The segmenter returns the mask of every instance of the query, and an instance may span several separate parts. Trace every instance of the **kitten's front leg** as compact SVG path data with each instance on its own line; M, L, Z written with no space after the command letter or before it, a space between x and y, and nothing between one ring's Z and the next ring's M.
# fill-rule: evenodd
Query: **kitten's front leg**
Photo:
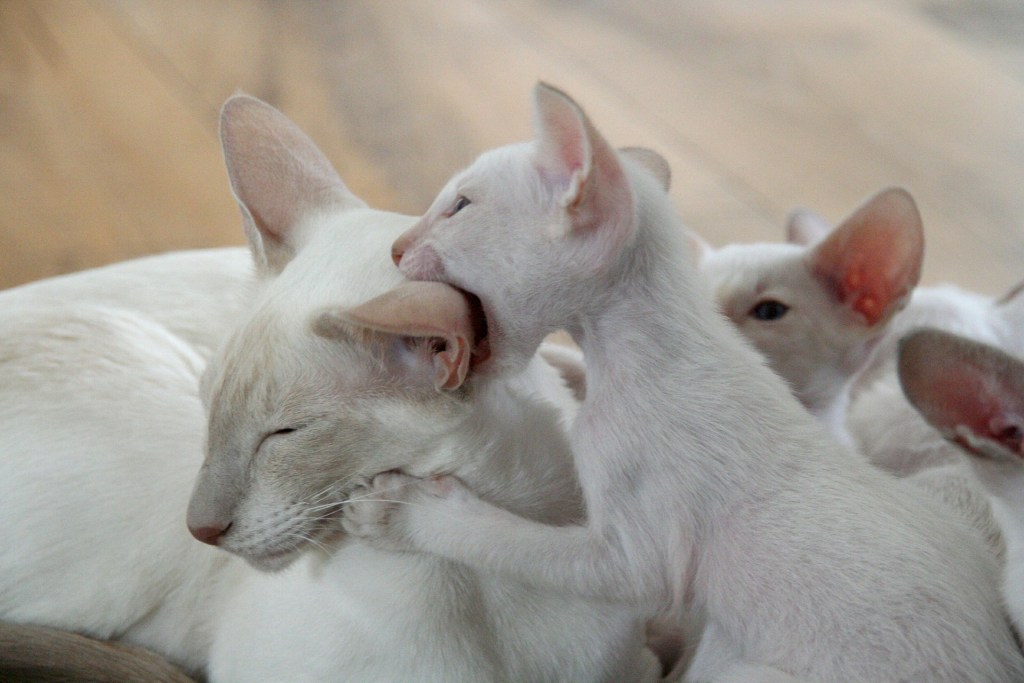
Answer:
M561 527L547 525L524 518L482 500L455 477L443 476L419 479L396 473L385 473L376 476L364 492L354 494L345 508L343 523L347 532L379 548L433 553L483 570L511 575L522 581L593 598L638 604L646 612L663 599L657 568L637 561L618 540L615 530L600 534L587 527L573 525Z

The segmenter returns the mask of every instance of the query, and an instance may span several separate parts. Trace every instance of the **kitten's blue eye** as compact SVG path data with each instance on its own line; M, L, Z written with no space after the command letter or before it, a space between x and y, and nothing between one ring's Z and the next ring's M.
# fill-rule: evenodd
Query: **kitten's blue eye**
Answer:
M471 203L471 201L466 197L460 194L456 199L452 207L448 213L449 216L453 216Z
M789 308L787 305L775 300L766 300L758 303L751 309L749 315L759 320L766 321L772 321L780 319L788 312Z

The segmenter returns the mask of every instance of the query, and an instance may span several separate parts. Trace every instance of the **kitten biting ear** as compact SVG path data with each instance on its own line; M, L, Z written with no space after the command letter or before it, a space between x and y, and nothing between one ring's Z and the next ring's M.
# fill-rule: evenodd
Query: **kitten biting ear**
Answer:
M354 308L323 312L313 325L316 333L329 338L335 336L343 329L359 328L400 338L404 343L390 344L391 354L399 354L394 369L409 376L432 375L433 386L439 390L453 390L462 386L468 374L476 340L471 309L467 297L454 287L438 282L409 282Z

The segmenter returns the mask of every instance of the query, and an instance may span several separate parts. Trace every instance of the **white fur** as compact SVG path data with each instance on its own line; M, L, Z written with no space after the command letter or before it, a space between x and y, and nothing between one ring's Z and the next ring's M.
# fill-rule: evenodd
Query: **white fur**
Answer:
M644 616L660 612L681 619L690 609L706 615L707 626L688 677L695 681L1004 681L1024 679L1024 664L1002 616L996 585L997 566L969 530L913 488L843 452L705 299L686 252L682 228L656 178L609 148L570 99L542 85L535 91L539 141L490 151L450 182L418 225L395 244L403 272L413 277L446 280L481 297L492 330L490 372L524 363L547 332L564 327L580 342L587 359L587 394L573 430L573 450L588 510L587 526L549 526L490 505L452 476L414 481L394 473L375 478L373 488L405 483L397 497L409 505L353 501L344 513L347 527L386 547L416 548L573 592L628 603Z
M895 364L898 343L909 331L922 326L934 327L987 343L1002 346L1009 342L1005 315L1016 308L1015 304L1001 305L986 297L949 285L917 289L907 308L895 318L889 330L880 343L869 365L856 383L847 419L847 426L859 450L874 464L898 475L908 475L931 467L962 462L962 456L958 449L943 439L908 403L901 390Z
M964 456L991 499L992 508L1006 544L1006 559L1003 581L1003 594L1007 610L1019 633L1024 633L1024 459L1019 430L1024 426L1024 362L993 346L958 335L947 334L935 328L924 328L909 335L900 348L898 373L910 402L921 411L923 419ZM1006 430L1007 425L1015 425L1016 429Z
M566 596L436 558L382 552L345 538L331 514L351 477L393 467L457 472L498 503L544 522L566 524L581 518L581 503L563 422L575 404L554 370L540 359L505 377L475 380L458 392L426 391L360 340L326 339L312 329L325 307L351 306L403 282L388 258L388 247L413 219L366 208L340 184L303 183L314 172L326 178L322 154L279 113L252 98L238 97L225 106L227 159L261 277L253 281L252 256L239 249L165 255L46 281L0 294L0 420L5 436L0 452L0 618L37 623L143 644L213 681L643 681L656 679L656 662L642 646L643 625L622 607ZM186 530L186 505L201 464L203 473L188 515L202 514L204 496L232 500L233 528L219 540L233 555L195 541ZM292 436L280 435L256 447L267 426L294 417L306 420ZM211 425L203 464L205 425L199 378L214 347L221 347L205 375ZM552 450L562 456L535 460L531 452ZM241 557L266 569L292 565L273 574L257 571Z

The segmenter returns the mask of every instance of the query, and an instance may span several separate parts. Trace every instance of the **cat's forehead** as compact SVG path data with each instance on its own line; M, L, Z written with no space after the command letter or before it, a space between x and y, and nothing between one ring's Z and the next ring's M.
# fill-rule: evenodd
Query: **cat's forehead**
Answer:
M780 283L806 272L799 267L805 254L805 248L787 243L761 243L759 244L733 244L706 252L701 260L700 269L703 277L715 288L739 289L752 289L772 283Z

